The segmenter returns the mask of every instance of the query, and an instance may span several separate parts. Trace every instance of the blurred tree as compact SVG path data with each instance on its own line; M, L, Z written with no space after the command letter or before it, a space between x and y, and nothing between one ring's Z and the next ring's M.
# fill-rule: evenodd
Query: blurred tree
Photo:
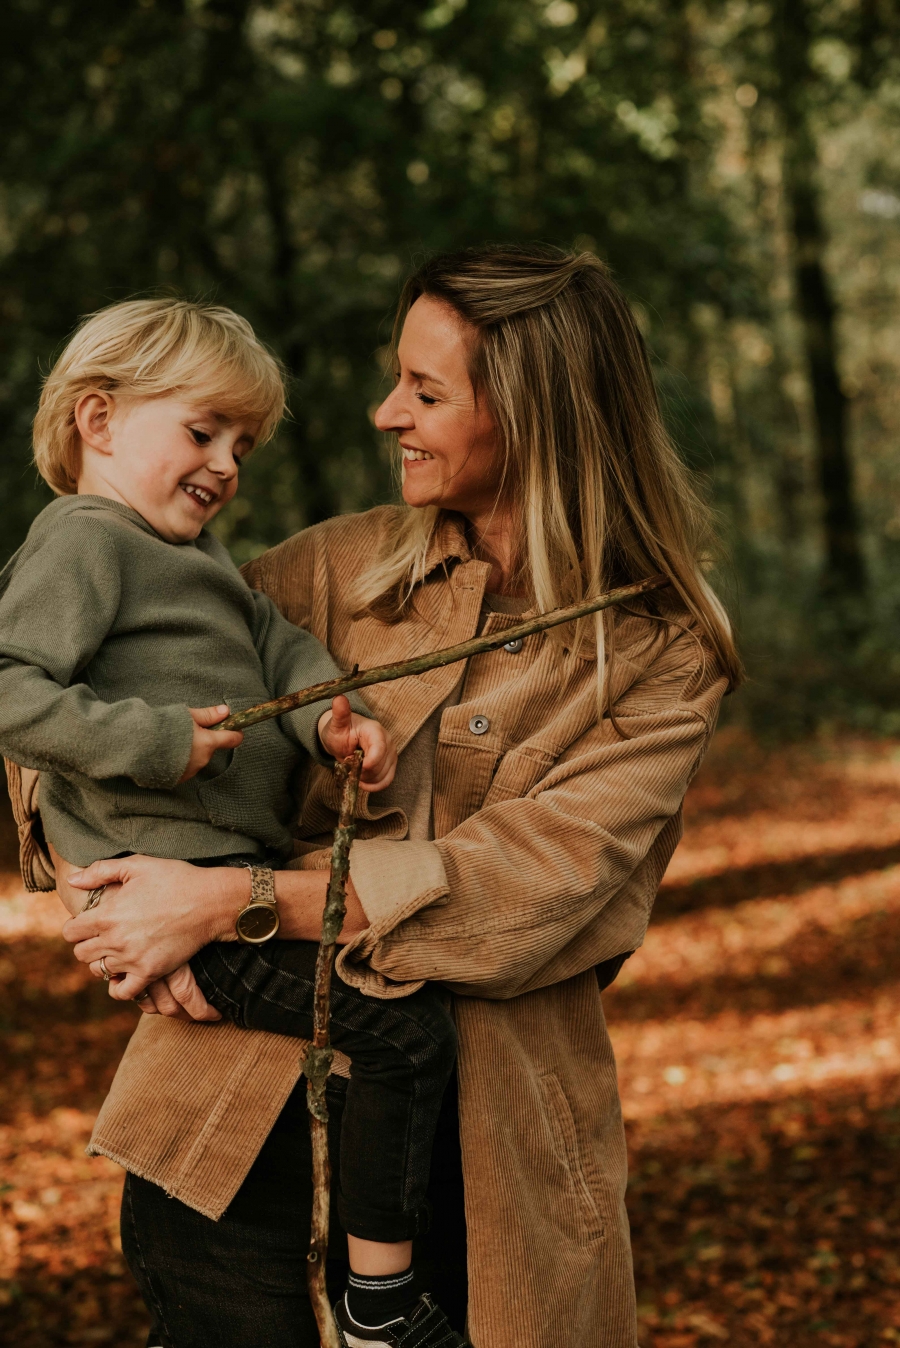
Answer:
M836 310L825 262L827 242L820 201L817 143L811 122L810 87L817 82L811 59L812 34L806 0L777 0L774 31L777 77L775 92L782 118L784 187L793 237L794 272L798 307L802 320L814 411L825 542L824 583L827 591L861 600L865 582L859 512L856 505L849 443L848 400L842 388L837 355Z
M294 380L293 419L248 473L248 488L222 525L237 555L247 555L302 524L384 495L389 471L366 418L383 373L376 355L401 275L420 251L494 239L538 237L600 250L645 308L677 324L685 305L729 290L729 227L720 209L691 191L691 174L708 138L691 84L692 37L680 4L617 0L587 14L568 1L470 0L442 0L430 8L400 0L329 5L313 0L254 3L250 0L99 0L88 8L58 0L11 0L0 14L0 45L8 54L0 105L13 134L0 149L7 241L0 272L7 415L6 486L19 505L3 542L13 547L41 498L14 486L27 464L27 416L36 394L36 373L81 314L122 296L160 286L216 297L244 312L284 358Z
M542 0L92 0L7 0L0 10L0 392L5 555L49 496L30 468L30 423L41 374L80 315L125 296L169 289L234 305L287 362L293 417L244 471L241 493L216 524L238 561L320 517L387 498L392 465L369 417L382 389L391 312L402 277L425 250L532 237L592 249L609 261L632 298L655 355L664 408L686 457L714 492L743 590L742 631L760 676L743 701L801 729L857 705L886 707L893 697L900 523L895 445L900 415L888 392L897 378L900 186L898 6L887 0ZM871 582L867 637L849 667L820 615L863 576L863 555Z
M863 616L859 604L866 586L862 521L856 498L850 442L849 400L841 377L837 310L827 259L829 240L824 213L819 144L823 131L854 112L860 88L870 91L896 74L900 13L890 0L854 0L844 4L819 0L772 0L771 6L744 6L734 42L743 76L752 78L751 97L755 102L757 86L769 94L778 110L784 206L790 229L795 299L803 334L803 344L810 385L824 541L823 590L859 628Z

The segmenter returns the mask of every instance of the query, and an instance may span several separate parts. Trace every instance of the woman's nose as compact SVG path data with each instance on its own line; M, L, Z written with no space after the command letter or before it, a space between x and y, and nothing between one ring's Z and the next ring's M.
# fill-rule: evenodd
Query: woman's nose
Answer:
M403 396L399 385L388 396L377 409L374 415L374 425L379 431L388 432L412 429L415 420Z

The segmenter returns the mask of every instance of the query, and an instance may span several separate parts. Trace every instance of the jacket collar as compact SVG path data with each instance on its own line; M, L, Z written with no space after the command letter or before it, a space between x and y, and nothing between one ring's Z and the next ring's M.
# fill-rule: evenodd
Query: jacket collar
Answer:
M467 562L472 560L472 554L466 537L464 517L456 512L442 511L437 520L425 557L424 576L429 575L438 567L453 561Z

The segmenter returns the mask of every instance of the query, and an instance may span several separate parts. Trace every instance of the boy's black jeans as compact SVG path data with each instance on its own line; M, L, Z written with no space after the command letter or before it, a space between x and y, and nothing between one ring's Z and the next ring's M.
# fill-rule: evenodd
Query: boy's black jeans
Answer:
M423 1227L432 1146L443 1095L455 1063L457 1031L438 990L429 984L408 997L381 1000L365 995L335 976L332 984L331 1042L353 1060L341 1129L339 1215L346 1233L366 1240L396 1242L414 1238ZM224 1015L243 1027L311 1039L316 943L275 940L257 948L222 942L205 947L191 959L191 967L206 999Z

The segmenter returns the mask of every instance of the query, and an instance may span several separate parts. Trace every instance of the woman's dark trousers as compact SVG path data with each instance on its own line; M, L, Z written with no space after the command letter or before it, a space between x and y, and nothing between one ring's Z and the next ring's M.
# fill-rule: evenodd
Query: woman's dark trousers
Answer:
M121 1208L123 1252L149 1309L154 1328L147 1343L177 1348L319 1348L319 1339L306 1291L306 1256L311 1213L311 1158L304 1081L296 1087L239 1192L218 1223L166 1195L160 1187L128 1174ZM415 1241L415 1261L423 1288L429 1288L459 1333L464 1329L467 1302L466 1241L455 1075L446 1091L435 1137L428 1195L432 1226ZM328 1270L329 1286L335 1301L347 1284L346 1244L333 1203ZM339 1142L346 1082L331 1077L327 1091L332 1162L336 1188L339 1177Z

